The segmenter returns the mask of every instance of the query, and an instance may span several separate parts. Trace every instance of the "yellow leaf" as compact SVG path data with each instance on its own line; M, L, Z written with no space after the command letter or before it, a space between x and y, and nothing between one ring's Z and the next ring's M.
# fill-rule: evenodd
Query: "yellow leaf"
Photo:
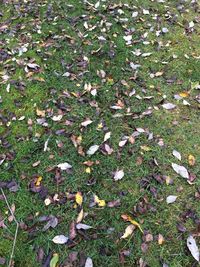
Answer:
M89 167L88 166L85 170L86 173L90 174L91 172L91 168Z
M45 110L39 110L37 107L36 112L37 116L45 117Z
M39 176L36 181L35 184L36 186L40 186L42 180L42 176Z
M196 161L194 156L190 154L188 157L188 161L190 166L194 166Z
M81 222L83 218L84 214L83 209L81 209L80 213L79 213L77 218L76 221L77 224Z
M94 195L94 201L97 205L98 204L99 207L104 207L106 204L105 200L98 199L100 198L96 195Z
M131 216L124 214L120 216L125 220L126 221L127 221L131 222L134 226L138 227L138 228L143 234L143 231L139 223L132 219Z
M161 245L164 243L164 238L160 233L158 236L158 244Z
M130 236L133 232L135 228L135 226L131 224L132 225L127 226L124 233L121 237L121 239L124 239Z
M143 146L140 146L142 150L146 151L147 152L151 150L151 148L150 147L146 145L141 145Z
M179 93L180 96L184 98L189 96L189 93L185 91L186 92L183 92Z
M82 205L83 200L82 193L81 192L77 192L75 196L76 203L80 206Z

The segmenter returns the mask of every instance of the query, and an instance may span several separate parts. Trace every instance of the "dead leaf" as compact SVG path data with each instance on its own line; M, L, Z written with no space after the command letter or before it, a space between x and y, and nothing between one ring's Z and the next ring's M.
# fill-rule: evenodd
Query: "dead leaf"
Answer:
M190 166L194 166L196 161L194 156L190 154L188 157L188 162Z
M124 176L124 171L122 170L118 170L120 171L116 171L113 178L114 178L115 181L121 180Z
M91 258L89 256L86 260L85 265L85 267L93 267L93 263Z
M129 215L125 214L121 215L121 216L123 220L131 222L134 226L138 227L141 232L143 233L143 231L139 223L132 219Z
M177 198L177 196L171 195L169 195L166 199L167 204L170 204L175 202Z
M172 152L175 157L179 160L181 161L181 155L178 151L174 150L172 151L174 152Z
M59 235L55 236L52 240L55 244L64 244L68 242L68 237L67 237L63 235Z
M132 224L128 226L127 226L124 233L121 237L121 239L124 239L130 236L133 232L136 227Z
M78 205L81 206L83 202L83 197L81 192L77 192L75 196L75 200Z
M200 259L200 255L199 250L196 243L195 238L194 240L193 236L190 235L187 239L187 246L189 250L196 261L197 259L198 263Z
M98 150L99 149L99 145L94 145L90 147L87 152L87 155L91 155L95 154Z
M172 162L172 167L176 173L183 177L184 178L189 179L189 175L187 169L183 166L173 163Z

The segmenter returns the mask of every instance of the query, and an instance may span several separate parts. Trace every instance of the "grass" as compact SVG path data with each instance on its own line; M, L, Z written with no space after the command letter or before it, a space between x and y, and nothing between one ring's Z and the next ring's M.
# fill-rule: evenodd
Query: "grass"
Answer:
M9 53L1 61L1 109L2 119L0 133L2 137L0 145L1 154L13 153L14 157L10 160L6 159L1 166L1 181L15 179L19 185L19 190L14 193L4 190L10 204L16 204L15 216L19 222L24 222L29 229L19 229L14 258L15 266L42 266L36 260L37 248L42 247L46 255L51 251L60 255L59 267L72 251L84 252L87 257L91 257L95 266L123 266L119 261L119 251L130 250L130 255L125 258L124 266L139 266L142 258L148 266L158 267L165 263L172 267L189 267L197 265L187 249L186 242L188 235L196 230L200 213L198 200L195 196L199 186L200 156L199 131L199 103L195 100L199 90L191 89L191 83L199 82L199 25L195 23L194 32L186 34L185 30L189 22L198 19L199 6L188 2L183 2L182 10L177 10L177 1L169 1L162 3L147 0L141 1L116 1L102 2L97 10L81 1L34 1L14 3L9 2L2 5L1 25L8 24L8 28L1 34L2 53ZM78 211L74 207L74 202L68 201L64 204L53 204L45 206L44 201L36 194L31 193L28 186L34 174L43 176L42 183L48 188L50 197L58 193L61 198L67 192L81 191L84 197L84 212L89 213L83 222L95 228L86 232L90 240L80 236L76 238L77 245L72 248L66 245L56 245L51 240L57 234L68 235L70 222L77 217ZM92 157L79 155L70 138L72 134L82 137L82 146L85 152L92 144L101 144L107 130L111 131L110 146L115 150L110 156L97 152ZM5 257L8 263L16 225L8 220L8 209L2 200L0 216L5 219L6 229L1 228L0 247L0 257ZM127 240L119 240L128 224L121 219L121 214L133 214L144 230L149 231L154 237L146 253L142 252L141 247L144 237L137 229ZM172 162L180 163L171 155L174 148L182 154L182 164L198 177L191 186L185 180L174 173L171 167ZM156 174L170 176L174 181L173 185L159 184L154 180L149 184L157 189L157 198L148 189L140 186L141 179ZM62 173L64 180L62 184L56 185L53 172L47 172L47 168L66 161L73 165L73 174ZM138 128L149 129L155 136L150 140L142 133L133 144L128 143L122 149L117 145L123 136L129 136ZM121 206L116 208L98 207L89 208L90 199L94 193L106 201L121 199ZM52 214L60 220L56 228L42 232L43 223L38 223L39 216ZM36 108L46 111L45 117L48 127L38 125ZM181 100L174 100L174 94L190 91L186 99L192 105L188 106L183 105ZM151 209L144 213L135 215L134 210L145 199ZM40 66L40 72L25 73L26 63L33 61ZM130 28L135 28L133 35L133 45L127 47L123 37ZM113 182L112 173L118 168L124 170L125 176L121 181ZM176 110L167 111L162 108L164 94L167 101L177 104ZM84 83L91 83L93 87L97 87L97 96L84 91ZM100 161L91 167L91 174L86 173L84 164L85 160ZM146 111L150 106L153 110L152 115L134 119L134 115ZM126 107L118 112L110 108L120 99ZM165 199L168 195L178 195L177 202L167 206ZM136 79L131 78L135 75L129 65L131 61L140 65ZM51 117L58 114L60 108L64 110L62 120L58 122L51 121ZM148 57L137 57L132 52L140 48L142 53L153 53ZM89 117L94 122L84 129L79 124ZM183 219L183 214L189 210L195 211L196 217ZM193 166L188 166L188 154L194 155L197 163ZM184 222L186 233L180 233L176 228L178 222ZM169 33L156 36L155 31L167 26ZM97 75L97 70L104 70L106 74L105 81ZM20 57L18 49L26 43L28 48ZM160 246L156 240L160 233L166 241ZM137 18L131 18L135 5L140 13ZM48 137L50 151L43 152L44 144ZM74 79L61 76L68 71L74 75ZM150 74L163 71L162 76L151 78ZM25 86L22 90L12 82L14 80L19 84L24 82ZM87 181L95 177L96 184L89 186ZM83 24L87 21L89 27L96 26L93 30L87 30ZM143 8L150 10L150 15L143 15ZM39 159L41 163L36 167L31 166ZM107 41L101 42L98 36L104 36ZM157 144L161 138L164 142L164 147ZM9 75L8 82L3 79L3 74ZM136 95L128 97L134 87ZM140 148L145 145L149 147L149 152ZM142 158L142 165L137 164L138 157ZM59 135L57 131L64 128L64 133ZM5 88L11 83L9 94ZM65 125L67 120L72 122L71 126ZM120 18L128 18L128 22L123 22ZM158 14L159 20L153 18L154 14ZM148 31L148 38L141 37ZM155 158L159 165L152 164ZM10 147L5 146L5 140L9 143ZM154 96L145 100L144 96ZM26 117L22 120L17 120L22 116ZM119 10L125 11L120 16ZM111 28L105 23L112 23ZM120 6L111 9L115 4ZM167 11L171 18L167 19ZM62 148L57 144L62 142ZM197 245L200 239L196 237ZM154 29L151 33L150 26ZM88 57L88 62L83 62ZM68 92L68 98L64 92Z

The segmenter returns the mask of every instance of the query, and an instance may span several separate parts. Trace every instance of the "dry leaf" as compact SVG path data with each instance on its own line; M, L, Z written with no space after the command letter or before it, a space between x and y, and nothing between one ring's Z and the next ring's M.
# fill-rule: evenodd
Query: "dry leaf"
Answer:
M81 192L77 192L75 196L75 200L78 205L81 206L83 202L83 197Z
M120 171L116 171L114 175L114 180L116 181L121 180L124 176L124 171L122 170L118 170Z
M84 214L83 209L81 209L80 213L79 213L77 218L76 221L77 224L81 222L83 220Z
M169 195L166 199L167 204L170 204L175 202L177 198L177 196L171 195Z
M196 161L194 156L190 154L188 157L188 162L190 166L194 166Z
M85 267L93 267L93 263L91 258L89 256L86 260L85 265Z
M72 167L69 163L65 162L66 163L61 163L56 166L62 170L66 170L72 168Z
M125 214L121 215L121 216L123 220L131 222L134 226L138 227L141 232L143 233L143 231L139 223L132 219L129 215Z
M68 239L69 238L63 235L59 235L55 236L52 240L55 244L63 244L67 243Z
M99 145L94 145L90 147L87 152L87 155L91 155L95 154L98 150L99 149Z
M181 155L178 151L174 150L173 149L173 154L177 159L181 161Z
M97 205L98 204L99 207L104 207L106 204L105 200L98 199L100 198L96 195L94 195L94 201Z
M196 259L199 263L200 257L200 255L198 247L197 247L195 239L194 240L193 236L189 236L187 239L187 246L191 253L195 260Z
M164 243L164 238L160 233L158 236L158 244L161 245Z
M172 167L176 173L183 177L184 178L189 179L189 175L187 169L183 166L173 163L172 162Z
M127 226L124 233L121 237L121 239L124 239L130 236L133 232L135 228L136 227L132 224L128 226Z

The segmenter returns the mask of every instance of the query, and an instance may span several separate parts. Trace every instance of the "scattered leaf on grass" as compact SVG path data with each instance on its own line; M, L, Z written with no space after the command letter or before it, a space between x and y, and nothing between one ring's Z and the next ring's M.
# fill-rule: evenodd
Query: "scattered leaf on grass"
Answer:
M100 198L96 195L94 195L94 202L100 207L104 207L106 204L105 200L98 199Z
M91 258L89 256L86 260L85 265L85 267L93 267L93 262Z
M59 256L56 252L54 255L53 253L53 256L50 262L50 267L56 267L59 260Z
M55 236L52 240L55 244L63 244L67 243L68 239L69 238L63 235L59 235Z
M167 204L170 204L175 202L177 198L177 196L171 195L169 195L166 199Z
M172 167L176 173L183 177L184 178L189 179L189 175L187 169L183 166L173 163L172 162Z
M124 239L130 236L133 232L136 227L134 227L136 226L132 224L128 226L127 226L124 233L121 237L121 239Z
M158 244L161 245L163 244L165 240L164 241L164 237L160 234L158 236Z
M75 196L75 200L78 205L81 206L83 202L83 197L81 192L77 192Z
M190 154L188 157L188 162L190 166L194 166L196 161L194 156Z
M127 215L128 214L125 214L121 215L121 216L123 220L131 222L134 226L138 227L141 232L143 233L143 231L139 223L132 219L131 216Z
M190 235L187 239L187 246L189 250L194 258L195 259L199 262L200 258L200 255L199 250L196 243L195 238L194 240L193 236Z
M99 149L99 145L94 145L90 147L87 152L87 155L91 155L95 154L98 150Z
M165 103L167 104L163 104L162 107L167 110L170 110L176 108L176 105L171 103Z
M76 226L76 229L81 230L79 229L86 230L93 228L93 227L86 224L80 223L79 222Z
M178 151L174 150L173 149L173 154L177 159L181 161L181 155Z
M116 181L121 180L124 176L124 171L122 170L118 170L120 171L116 171L114 175L114 180Z
M73 168L72 167L69 163L65 162L66 163L61 163L56 166L62 170L65 170Z

